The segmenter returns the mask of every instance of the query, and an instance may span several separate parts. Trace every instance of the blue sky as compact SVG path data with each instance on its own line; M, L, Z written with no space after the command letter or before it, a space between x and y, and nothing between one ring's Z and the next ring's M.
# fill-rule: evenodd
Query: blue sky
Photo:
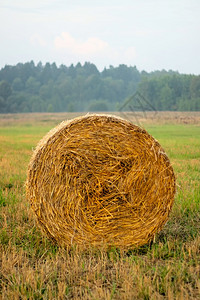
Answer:
M44 62L55 62L59 65L64 64L69 65L73 63L89 61L95 64L100 70L111 65L116 66L120 64L136 65L139 70L151 71L164 69L177 71L189 74L200 74L200 16L200 0L123 0L96 0L69 0L36 0L32 1L22 0L0 0L0 68L7 64L11 65L32 60L36 63L40 61Z

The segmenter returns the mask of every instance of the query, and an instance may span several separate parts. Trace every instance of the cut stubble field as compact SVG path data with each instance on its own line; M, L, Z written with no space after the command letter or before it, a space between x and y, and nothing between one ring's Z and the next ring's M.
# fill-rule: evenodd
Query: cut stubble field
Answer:
M126 117L134 122L140 121L140 125L156 138L165 150L174 168L177 184L177 190L174 205L168 221L162 231L156 235L155 240L150 244L139 248L126 251L113 247L97 249L93 247L83 251L77 247L66 249L59 247L46 238L39 229L25 197L25 184L27 167L34 149L41 138L53 127L63 120L74 118L78 114L30 114L0 115L0 299L161 299L200 299L200 112L192 113L176 113L164 112L152 117L151 113L144 118L136 119L127 113Z

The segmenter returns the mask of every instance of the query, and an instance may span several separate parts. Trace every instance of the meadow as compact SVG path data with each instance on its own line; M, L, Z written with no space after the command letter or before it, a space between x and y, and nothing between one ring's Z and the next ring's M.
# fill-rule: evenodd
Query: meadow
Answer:
M165 150L174 168L177 184L177 190L174 204L168 222L152 243L139 248L125 251L116 248L102 249L90 248L84 251L75 246L69 249L60 248L45 237L38 227L25 196L25 190L26 170L33 151L40 139L53 127L63 120L73 118L75 114L60 113L56 114L16 114L0 115L0 299L111 299L157 299L200 299L200 112L192 113L178 113L163 112L156 116L148 115L135 120L132 115L126 115L134 121L139 121L141 126L156 138Z

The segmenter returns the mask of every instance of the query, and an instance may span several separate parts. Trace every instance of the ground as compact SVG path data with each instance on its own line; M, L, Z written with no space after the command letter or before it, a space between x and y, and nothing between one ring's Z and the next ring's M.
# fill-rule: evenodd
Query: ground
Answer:
M140 114L136 116L130 113L123 113L122 117L126 118L143 127L158 140L167 153L175 172L177 184L177 191L174 205L167 223L161 232L157 234L152 244L126 251L114 248L106 249L99 249L91 248L86 251L74 247L70 249L63 249L52 243L39 229L26 199L24 183L26 179L26 170L33 150L40 139L53 127L62 121L80 115L63 113L57 114L20 114L0 115L0 266L0 298L5 299L162 299L200 299L200 161L200 112L183 113L179 112L159 112L157 113Z

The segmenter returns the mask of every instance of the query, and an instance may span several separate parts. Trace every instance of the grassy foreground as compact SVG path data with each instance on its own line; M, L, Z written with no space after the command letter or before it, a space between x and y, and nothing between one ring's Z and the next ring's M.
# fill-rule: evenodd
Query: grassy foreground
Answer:
M83 252L76 248L70 249L62 249L51 243L41 232L38 228L25 198L24 183L26 179L26 169L31 156L32 150L43 135L62 120L73 116L63 114L0 115L0 299L147 299L200 299L200 113L194 117L188 114L176 118L168 113L165 118L144 120L143 127L157 139L166 151L173 165L177 180L177 192L175 202L169 220L164 228L156 237L154 243L132 250L124 252L114 248L108 250L102 249L89 249Z

